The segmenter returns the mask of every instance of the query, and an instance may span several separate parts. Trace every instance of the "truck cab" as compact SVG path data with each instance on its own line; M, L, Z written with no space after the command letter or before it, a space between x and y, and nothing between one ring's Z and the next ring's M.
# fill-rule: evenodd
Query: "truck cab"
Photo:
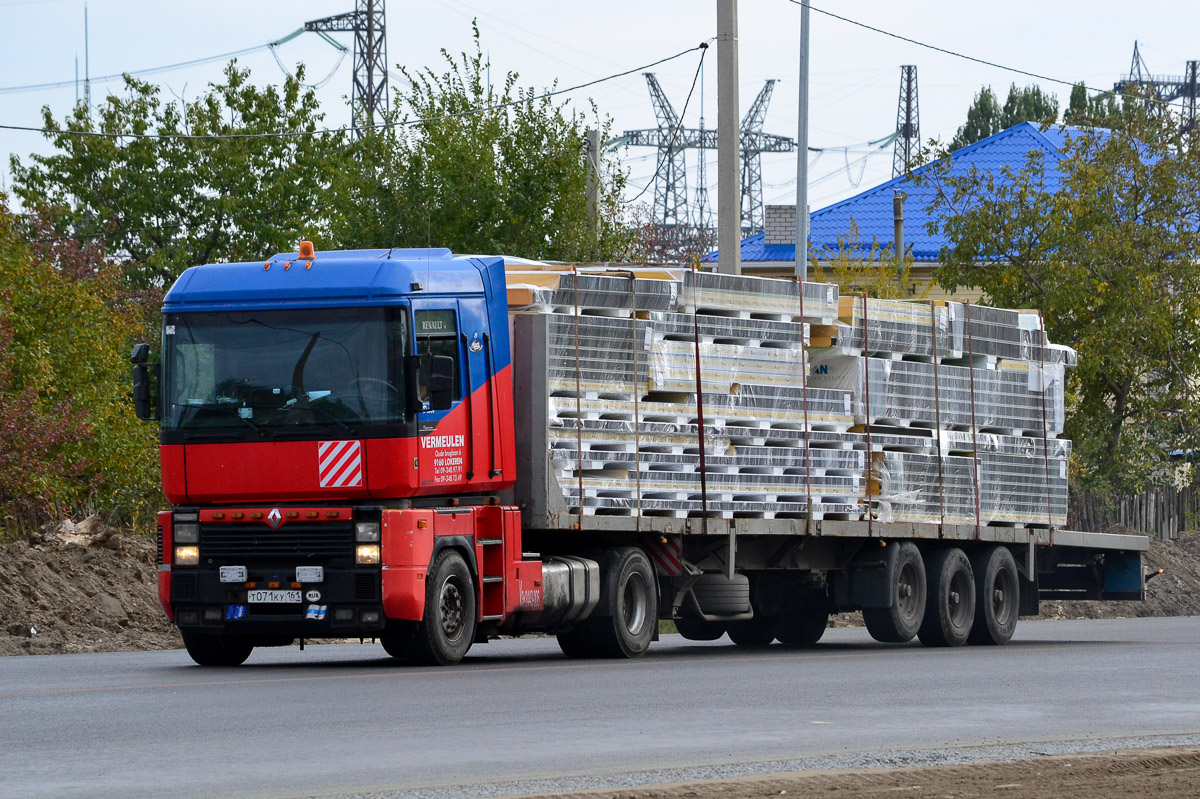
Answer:
M473 589L482 568L502 576L514 558L520 560L519 525L515 546L478 546L477 541L499 541L505 514L486 499L514 482L511 373L503 263L499 258L455 257L446 249L317 252L306 241L299 250L258 262L205 265L186 270L164 299L159 398L163 490L173 510L161 514L160 598L194 658L205 663L241 662L253 646L286 644L303 637L381 637L397 623L422 619L426 597L425 576L443 549L453 553L457 575L460 606L450 612L503 616L515 604ZM146 384L145 347L135 357L135 380Z

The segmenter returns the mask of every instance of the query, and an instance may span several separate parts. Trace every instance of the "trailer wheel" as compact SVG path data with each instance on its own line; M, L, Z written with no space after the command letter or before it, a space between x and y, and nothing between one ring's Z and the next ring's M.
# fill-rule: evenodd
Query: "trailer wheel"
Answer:
M412 635L407 640L404 650L413 661L427 665L453 665L461 661L469 649L475 637L476 615L476 595L470 572L462 556L457 551L446 549L437 556L426 580L426 601L424 619L416 625Z
M1003 645L1010 641L1015 631L1019 613L1019 587L1016 563L1009 549L1002 546L996 546L976 553L971 560L976 589L974 622L967 641L973 644Z
M898 550L888 575L888 589L891 599L891 606L884 608L863 608L863 618L869 633L877 641L891 643L902 643L912 640L920 628L925 611L927 590L925 569L920 552L912 542L898 543Z
M658 583L653 565L641 549L632 547L618 549L614 554L608 573L604 577L604 589L601 594L606 615L590 618L583 625L589 629L594 644L596 657L625 658L639 657L647 651L657 630L658 612Z
M236 666L244 663L255 647L244 639L190 630L180 630L186 650L195 663L201 666Z
M726 632L726 625L720 622L712 622L685 617L674 620L678 631L683 638L694 641L712 641L720 639Z
M970 562L961 549L950 547L933 552L927 565L929 581L928 599L922 624L917 634L921 643L927 646L961 646L967 641L974 620L976 591Z
M731 640L737 645L747 647L764 647L769 645L775 640L777 618L756 614L753 618L729 623L728 634Z
M781 643L791 646L810 646L815 644L821 639L828 625L829 613L827 608L816 606L810 606L797 609L779 618L775 630L775 636Z

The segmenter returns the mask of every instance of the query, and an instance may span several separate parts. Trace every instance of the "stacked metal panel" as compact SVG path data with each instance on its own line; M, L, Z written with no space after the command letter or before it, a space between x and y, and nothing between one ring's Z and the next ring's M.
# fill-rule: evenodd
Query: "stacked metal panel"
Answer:
M1064 369L1074 363L1074 351L1047 343L1036 315L953 303L925 304L838 297L836 286L694 272L645 274L617 271L565 273L522 287L520 310L548 316L546 417L550 464L569 509L587 514L780 518L803 517L966 524L1063 524L1066 516L1066 480L1070 443L1054 438L1062 431Z

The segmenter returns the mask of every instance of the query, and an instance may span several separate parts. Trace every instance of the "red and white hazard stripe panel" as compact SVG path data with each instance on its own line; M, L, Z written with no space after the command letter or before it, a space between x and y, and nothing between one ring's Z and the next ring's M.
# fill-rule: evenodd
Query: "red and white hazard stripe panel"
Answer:
M325 488L355 487L363 485L362 454L361 441L320 441L318 445L319 475L319 486Z
M653 541L648 544L647 550L658 572L663 576L679 576L682 572L681 562L682 558L682 537L675 535L662 537L661 541Z

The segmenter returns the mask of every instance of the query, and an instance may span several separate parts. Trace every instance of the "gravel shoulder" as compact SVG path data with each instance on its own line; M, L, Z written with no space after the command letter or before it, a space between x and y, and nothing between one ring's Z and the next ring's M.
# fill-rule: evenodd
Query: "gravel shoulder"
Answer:
M983 762L961 765L922 767L896 767L779 773L730 779L656 785L647 787L530 794L525 798L554 796L569 799L751 799L786 796L830 796L853 799L891 795L961 799L1001 796L1010 799L1047 799L1100 796L1110 799L1140 799L1144 797L1195 797L1200 789L1200 746L1180 746L1044 756L1010 762Z

